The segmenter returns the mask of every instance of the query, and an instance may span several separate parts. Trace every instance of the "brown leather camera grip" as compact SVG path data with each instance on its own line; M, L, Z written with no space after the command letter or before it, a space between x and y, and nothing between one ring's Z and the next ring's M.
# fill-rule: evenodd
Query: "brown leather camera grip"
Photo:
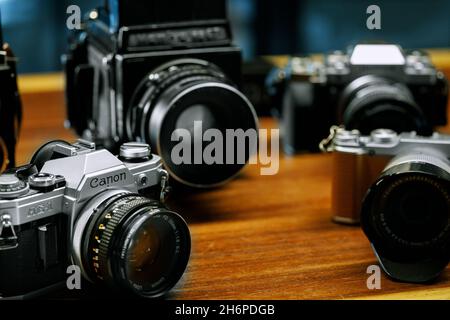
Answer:
M347 224L358 224L360 220L360 215L361 205L366 193L370 187L375 181L383 170L389 160L387 157L349 154L336 151L333 155L332 201L332 207L333 221L338 223Z

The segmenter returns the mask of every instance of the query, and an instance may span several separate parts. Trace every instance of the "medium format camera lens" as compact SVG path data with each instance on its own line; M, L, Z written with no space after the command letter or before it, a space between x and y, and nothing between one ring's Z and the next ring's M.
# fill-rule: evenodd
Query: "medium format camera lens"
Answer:
M151 144L152 148L161 156L166 168L175 179L187 185L195 187L208 187L222 184L237 174L246 164L235 160L232 164L218 163L210 164L194 162L194 145L201 145L201 153L209 142L204 142L202 138L204 132L209 129L218 129L225 138L227 129L236 130L241 128L244 132L250 129L257 129L257 121L256 114L251 104L243 94L235 88L222 71L212 64L198 59L180 59L168 63L151 72L141 83L134 94L126 119L127 135L130 140L141 141ZM192 138L190 142L192 148L191 161L187 163L177 164L172 161L172 150L180 141L172 141L172 135L176 129L186 129ZM246 149L245 162L247 162L256 146L251 146L251 141L246 141ZM194 132L194 121L200 121L202 125L200 134ZM223 158L226 159L226 144L224 140ZM235 142L234 155L236 159L237 147Z
M190 233L184 220L177 214L166 209L157 201L153 201L139 195L129 194L119 194L111 197L101 203L90 215L89 219L85 222L82 234L79 238L80 247L77 249L84 272L91 281L98 282L104 282L113 288L130 291L142 297L155 298L165 294L176 285L183 274L188 262L190 254Z
M388 274L397 279L410 282L424 282L434 279L447 266L450 256L450 167L447 159L419 154L410 154L395 158L389 165L381 177L370 189L364 201L361 216L362 227L372 244L383 266Z
M416 103L409 89L404 85L384 78L368 75L359 78L350 83L344 91L338 109L339 114L337 118L349 129L357 129L363 134L367 134L379 128L384 128L393 130L398 133L416 131L418 134L427 136L431 134L432 130L427 122L423 113Z

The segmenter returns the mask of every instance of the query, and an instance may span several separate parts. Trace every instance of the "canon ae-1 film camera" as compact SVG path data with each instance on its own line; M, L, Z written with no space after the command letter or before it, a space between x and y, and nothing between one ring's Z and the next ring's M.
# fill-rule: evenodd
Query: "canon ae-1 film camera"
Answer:
M279 108L284 147L287 153L293 153L303 150L315 151L320 141L327 133L332 124L342 124L348 129L357 129L365 135L376 129L381 128L392 129L398 133L414 131L423 136L431 135L433 127L447 124L447 109L448 85L443 73L435 69L427 55L419 51L404 52L399 46L387 44L359 44L347 53L338 51L323 57L294 57L285 68L275 70L268 78L269 89L275 100L274 104Z
M0 176L0 297L33 297L67 282L67 266L74 265L79 267L84 278L114 292L152 298L166 294L178 281L184 272L190 256L190 235L187 225L179 215L167 209L162 202L167 190L168 173L163 169L160 157L151 154L148 144L130 143L121 146L119 158L105 150L95 150L95 144L81 140L73 145L60 141L55 141L43 146L34 156L30 165L10 170Z
M394 279L410 282L425 282L435 279L447 266L450 256L450 136L435 134L430 137L420 137L415 132L398 134L388 129L379 129L372 132L370 136L363 136L357 130L349 131L335 127L330 138L323 141L322 148L334 152L332 206L335 221L347 223L357 222L361 217L361 225L386 273Z
M21 103L17 85L16 60L8 44L4 44L2 38L2 31L0 25L0 173L2 172L7 168L13 167L15 164L15 150L21 122Z
M201 135L208 129L217 129L224 133L226 129L257 129L257 119L251 103L238 89L241 76L241 50L231 44L232 39L226 12L225 0L216 1L194 0L181 2L172 0L163 1L109 0L106 6L91 12L82 32L76 34L71 43L70 52L65 58L69 126L86 139L93 140L99 145L114 150L123 141L140 141L149 143L160 156L166 168L175 179L189 186L204 187L220 185L235 175L246 165L236 161L232 164L204 164L192 163L175 164L171 158L171 151L178 142L172 135L176 129L186 129L194 136L194 121L201 121L202 131L193 138L191 142L203 139ZM247 158L254 148L246 142ZM204 149L207 143L200 140L201 145Z

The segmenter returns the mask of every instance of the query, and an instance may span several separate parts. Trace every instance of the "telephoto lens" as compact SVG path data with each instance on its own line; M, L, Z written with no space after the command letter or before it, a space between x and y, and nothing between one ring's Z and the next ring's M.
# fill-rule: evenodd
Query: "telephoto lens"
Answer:
M427 150L419 149L410 151L393 158L379 178L369 190L363 202L361 214L361 223L364 231L371 242L382 266L388 275L397 280L416 283L428 282L438 277L448 264L450 256L450 162L447 155L439 153L438 150Z

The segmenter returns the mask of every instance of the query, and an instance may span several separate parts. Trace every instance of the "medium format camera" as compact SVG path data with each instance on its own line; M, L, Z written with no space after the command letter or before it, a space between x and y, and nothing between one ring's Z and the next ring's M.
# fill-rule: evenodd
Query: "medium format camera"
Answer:
M435 126L445 125L447 121L447 109L448 85L443 73L435 69L427 55L419 51L403 52L399 46L388 44L358 44L349 53L337 52L322 57L293 57L286 68L275 70L268 78L269 89L274 98L274 103L280 107L281 126L285 151L290 154L304 150L316 151L319 143L333 124L342 124L348 129L356 129L365 135L378 128L389 128L399 133L414 131L423 136L431 135Z
M379 129L372 132L370 136L363 136L357 130L349 131L333 128L331 137L321 147L334 152L332 206L335 221L347 223L357 222L361 216L361 225L386 273L393 278L401 281L421 283L435 279L447 266L450 256L450 136L435 134L430 137L420 137L415 132L398 134L388 129Z
M29 298L66 284L68 267L73 265L79 267L85 279L114 292L151 298L165 295L178 281L184 272L190 256L190 234L186 223L178 214L167 209L162 201L167 191L168 173L163 169L160 157L151 154L149 146L141 143L128 143L120 146L120 156L116 157L107 150L95 150L95 144L81 140L73 145L60 141L50 142L37 151L29 165L6 171L0 178L0 297Z
M193 137L189 145L201 146L190 153L193 160L194 153L203 151L207 144L201 136L207 129L217 129L225 136L226 129L257 129L257 120L255 112L250 102L238 89L241 76L241 50L231 44L232 39L224 0L217 1L195 0L181 2L172 0L163 2L155 0L150 1L110 0L106 6L91 12L82 32L77 33L71 42L69 54L65 57L66 89L69 124L79 135L113 151L124 141L139 141L147 143L160 155L165 167L177 181L193 187L207 187L221 184L233 177L246 165L241 161L207 164L194 161L177 164L171 158L172 149L180 142L172 136L176 129L186 129ZM255 149L248 140L245 145L246 152L245 161L249 159L251 151ZM193 129L195 121L201 121L202 126L200 134ZM224 145L223 155L228 151ZM236 146L233 155L237 158Z
M16 60L8 44L3 44L1 26L0 27L0 99L0 173L4 171L7 168L13 167L15 164L15 149L19 133L19 129L21 122L21 103L18 91L16 67Z

